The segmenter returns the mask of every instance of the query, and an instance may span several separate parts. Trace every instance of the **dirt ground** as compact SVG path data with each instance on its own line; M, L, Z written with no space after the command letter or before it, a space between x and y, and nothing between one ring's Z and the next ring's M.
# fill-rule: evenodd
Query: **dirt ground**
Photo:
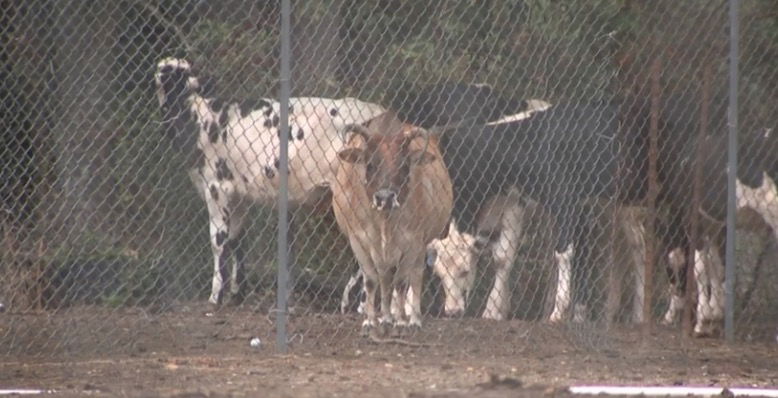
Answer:
M359 317L339 315L294 315L290 322L290 354L280 355L275 346L275 327L267 313L245 309L224 311L208 317L195 309L199 305L193 304L155 315L142 310L110 310L100 307L81 308L39 315L0 314L0 388L28 388L56 390L55 396L164 396L193 397L208 396L351 397L512 397L569 396L564 388L574 384L667 385L745 387L778 385L778 344L771 342L727 345L717 339L683 339L677 330L655 326L650 335L631 325L606 328L593 324L558 326L517 321L496 322L473 319L427 319L423 330L408 340L430 344L425 348L371 343L358 335ZM251 347L249 341L255 336L261 339L260 347Z

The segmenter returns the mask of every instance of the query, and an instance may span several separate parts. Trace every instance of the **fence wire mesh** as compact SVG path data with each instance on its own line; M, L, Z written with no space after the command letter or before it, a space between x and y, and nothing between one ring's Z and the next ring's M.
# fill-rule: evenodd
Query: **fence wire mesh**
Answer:
M289 343L324 348L356 339L363 323L362 282L354 250L404 259L399 269L417 294L413 275L424 272L420 301L422 328L408 339L455 345L500 329L493 339L519 339L543 323L556 323L579 343L601 348L618 332L647 322L678 327L685 308L696 335L719 335L723 320L723 232L726 213L728 22L726 1L585 1L521 0L441 2L332 0L303 1L293 2L289 148L290 248ZM0 158L0 275L0 353L66 355L163 349L173 338L155 340L152 329L172 335L203 321L218 324L222 340L260 338L272 342L276 292L276 230L278 197L280 6L277 2L178 0L131 0L112 2L34 0L0 2L0 95L2 115ZM776 246L778 219L776 113L778 98L778 7L773 1L748 0L741 5L737 259L735 313L737 338L750 341L774 340L778 321ZM400 133L400 121L440 133L426 149L443 161L454 190L449 195L435 165L402 165L407 145L388 146L399 163L346 159L345 148L370 152L351 123L389 136ZM402 219L369 244L354 236L387 213L375 188L395 188ZM431 175L433 189L418 197L406 192ZM337 196L365 194L334 216Z

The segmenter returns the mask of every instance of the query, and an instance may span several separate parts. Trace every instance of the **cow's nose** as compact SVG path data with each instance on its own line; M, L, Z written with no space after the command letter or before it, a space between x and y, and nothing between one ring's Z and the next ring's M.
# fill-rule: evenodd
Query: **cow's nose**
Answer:
M393 190L383 189L376 192L373 198L375 207L379 210L389 210L395 207L399 204L397 200L397 195Z

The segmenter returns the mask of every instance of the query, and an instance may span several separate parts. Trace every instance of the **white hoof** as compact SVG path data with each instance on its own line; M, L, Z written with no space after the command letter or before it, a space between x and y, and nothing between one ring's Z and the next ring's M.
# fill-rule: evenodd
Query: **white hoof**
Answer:
M492 308L488 308L486 309L485 309L482 315L483 320L484 319L488 319L498 321L504 320L504 316L498 311Z

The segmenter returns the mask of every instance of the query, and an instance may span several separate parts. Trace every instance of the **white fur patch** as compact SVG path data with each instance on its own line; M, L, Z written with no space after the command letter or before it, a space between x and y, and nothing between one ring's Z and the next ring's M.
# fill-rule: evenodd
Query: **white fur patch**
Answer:
M490 126L508 123L526 119L530 117L533 113L547 110L552 104L546 101L537 99L531 99L527 100L528 108L526 111L521 112L517 114L506 116L502 118L492 122L485 124L488 126Z
M556 252L555 255L558 271L558 276L556 296L554 308L549 320L552 322L558 322L562 320L570 305L571 299L572 262L574 251L573 245L571 243L562 253Z

